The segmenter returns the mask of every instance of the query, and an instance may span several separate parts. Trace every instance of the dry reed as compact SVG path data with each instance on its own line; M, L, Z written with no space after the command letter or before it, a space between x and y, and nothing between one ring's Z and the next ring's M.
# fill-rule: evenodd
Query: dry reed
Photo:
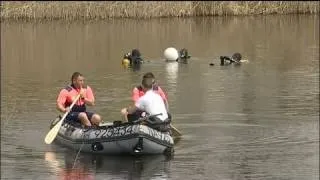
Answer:
M33 1L12 1L10 2L1 2L1 19L4 20L8 19L23 20L53 20L57 19L70 20L94 20L112 18L141 18L164 17L181 17L204 16L229 15L246 15L269 14L288 14L293 13L298 14L302 13L309 14L319 14L319 2L315 1L246 1L173 1L118 1L67 1L63 2Z

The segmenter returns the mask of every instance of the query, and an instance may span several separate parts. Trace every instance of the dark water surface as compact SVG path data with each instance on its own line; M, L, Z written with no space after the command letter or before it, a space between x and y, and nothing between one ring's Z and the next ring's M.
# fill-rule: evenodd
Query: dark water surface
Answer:
M81 179L198 179L237 180L248 179L319 180L319 16L291 16L229 17L141 20L114 20L101 22L68 24L60 22L44 23L1 23L1 179L62 179L69 172ZM175 145L175 153L173 157L158 156L136 157L97 157L80 153L76 159L77 153L55 145L45 145L44 138L49 129L49 124L56 116L55 103L58 91L69 83L70 75L75 71L83 72L89 85L93 87L97 102L95 107L91 109L102 115L105 122L120 119L120 109L130 103L131 88L140 83L143 72L152 71L156 76L159 84L168 94L171 112L174 118L174 126L183 132L183 138ZM139 48L145 58L150 61L136 71L121 68L122 55L133 48ZM165 63L163 59L163 50L170 46L188 49L192 57L188 64ZM220 66L217 58L221 55L229 55L238 50L249 63L238 66ZM216 66L208 66L213 61Z

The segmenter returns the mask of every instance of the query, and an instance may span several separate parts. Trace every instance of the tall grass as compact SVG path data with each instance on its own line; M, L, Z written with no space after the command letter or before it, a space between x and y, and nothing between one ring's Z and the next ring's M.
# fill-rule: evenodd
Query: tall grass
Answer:
M1 19L43 20L46 19L51 20L55 19L74 20L88 20L114 18L141 18L164 17L180 17L203 16L228 15L246 15L269 14L305 13L312 14L319 13L319 2L315 1L263 1L179 1L112 1L73 1L60 2L36 1L11 1L7 2L1 2Z

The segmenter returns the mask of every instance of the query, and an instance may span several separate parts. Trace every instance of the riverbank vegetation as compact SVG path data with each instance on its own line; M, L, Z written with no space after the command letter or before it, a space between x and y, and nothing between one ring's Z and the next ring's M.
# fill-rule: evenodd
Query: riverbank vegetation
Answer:
M4 20L12 19L17 20L51 20L55 19L72 20L95 20L111 18L142 18L165 17L182 17L205 16L247 15L272 14L319 14L319 2L315 1L210 1L140 1L73 1L58 2L56 1L11 1L5 2L1 1L1 19Z

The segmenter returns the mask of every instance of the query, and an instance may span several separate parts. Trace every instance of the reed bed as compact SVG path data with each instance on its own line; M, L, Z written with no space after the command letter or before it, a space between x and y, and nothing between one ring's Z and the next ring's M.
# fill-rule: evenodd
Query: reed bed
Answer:
M319 2L315 1L231 1L103 1L73 1L58 2L52 1L11 1L7 2L1 1L1 19L4 20L10 19L21 20L74 20L95 20L113 18L143 18L166 17L191 17L196 16L247 15L270 14L319 14Z

